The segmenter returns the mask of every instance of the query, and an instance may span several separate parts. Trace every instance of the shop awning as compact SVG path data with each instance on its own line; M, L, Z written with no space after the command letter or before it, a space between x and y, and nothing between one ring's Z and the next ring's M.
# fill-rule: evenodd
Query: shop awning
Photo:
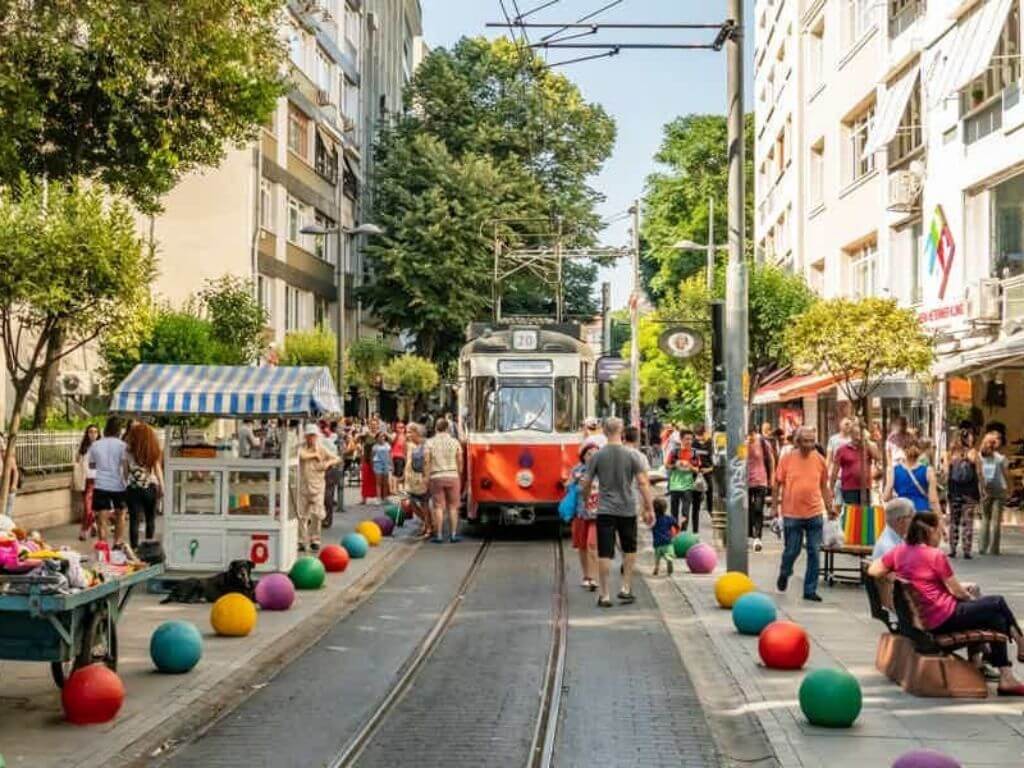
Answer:
M136 367L113 393L110 411L120 413L172 415L196 415L231 418L280 416L311 417L341 413L341 404L329 371L325 367L222 366L169 365L142 364Z
M826 374L810 374L790 377L759 388L752 399L751 405L764 405L789 401L816 394L834 386L836 378Z
M939 378L962 374L968 374L990 368L1014 363L1024 366L1024 331L941 360L932 367L932 375Z
M947 53L945 62L935 77L935 95L941 99L952 96L985 71L991 61L1002 30L1006 23L1013 0L985 0L980 6L959 21L956 27L951 33L951 38L945 49Z
M911 95L918 80L920 72L920 66L913 66L888 88L882 100L875 122L864 151L866 153L872 153L883 149L895 136L900 122L906 111Z

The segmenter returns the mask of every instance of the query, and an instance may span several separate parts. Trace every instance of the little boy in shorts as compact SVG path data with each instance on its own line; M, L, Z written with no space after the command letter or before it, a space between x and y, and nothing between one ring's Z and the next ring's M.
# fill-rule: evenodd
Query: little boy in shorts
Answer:
M652 531L655 561L653 575L658 576L661 561L665 560L668 575L672 575L674 571L674 553L672 543L675 521L668 513L666 500L662 497L658 497L653 500L655 519Z

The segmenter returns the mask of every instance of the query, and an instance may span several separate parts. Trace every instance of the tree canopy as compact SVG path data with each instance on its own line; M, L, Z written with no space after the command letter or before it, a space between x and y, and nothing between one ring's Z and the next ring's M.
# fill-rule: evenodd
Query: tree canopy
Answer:
M420 65L404 95L408 110L381 138L375 149L374 221L386 231L366 246L367 261L374 271L375 280L360 293L389 331L409 331L419 354L441 363L455 356L468 322L485 319L490 312L493 248L489 223L497 219L518 219L503 225L502 235L514 243L525 243L526 232L559 216L566 223L566 245L593 243L599 220L594 207L601 197L587 182L611 152L615 125L601 107L587 103L570 80L544 67L542 60L505 39L464 38L450 50L436 48ZM591 314L596 310L591 293L596 272L593 266L566 262L565 281L568 311ZM505 290L505 307L509 312L534 313L550 311L552 301L536 281L518 277ZM550 244L530 238L528 245Z
M322 366L327 367L336 379L337 355L335 336L332 332L319 328L308 331L297 331L289 332L285 337L282 352L279 359L279 364L287 366Z
M245 365L256 363L267 348L265 329L268 319L266 310L262 308L253 293L251 280L239 276L225 275L213 280L209 280L197 294L201 312L210 320L213 340L222 347L219 356L224 364Z
M407 354L395 357L382 368L381 375L384 387L396 391L404 411L404 417L409 419L412 415L415 401L435 390L440 382L439 369L430 361L417 355Z
M919 375L928 371L934 358L933 341L922 327L913 309L899 307L895 300L869 297L857 300L841 298L819 301L792 322L785 334L785 346L795 365L806 370L823 371L836 378L845 395L857 404L860 415L867 417L866 407L873 392L886 378L901 375Z
M715 243L727 242L727 196L728 162L726 116L692 114L677 118L665 125L663 141L654 159L665 168L649 175L646 182L641 229L641 271L646 290L656 303L671 294L681 281L701 270L706 262L705 250L689 251L675 249L675 244L684 239L703 245L707 242L709 197L715 200ZM749 114L745 125L746 163L746 199L745 222L753 223L753 119Z
M182 175L202 166L216 165L223 157L225 143L241 143L250 139L268 118L284 88L284 51L279 30L281 3L277 0L157 0L141 3L124 0L58 0L54 2L6 2L0 11L3 40L0 54L0 183L13 183L22 172L58 183L80 178L99 180L147 212L158 209L160 196L170 190Z

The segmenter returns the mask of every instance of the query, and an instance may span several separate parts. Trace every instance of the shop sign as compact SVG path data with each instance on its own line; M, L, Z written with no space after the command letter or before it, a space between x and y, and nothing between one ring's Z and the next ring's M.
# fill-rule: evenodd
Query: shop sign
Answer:
M917 318L921 324L926 325L938 323L953 319L964 315L966 311L965 302L959 302L920 312Z
M621 357L612 357L606 356L598 359L596 366L596 378L599 383L610 383L619 374L628 370L629 362Z
M936 205L931 222L928 239L925 246L928 259L928 272L930 277L939 280L938 297L939 301L945 299L948 282L956 250L956 246L941 205Z

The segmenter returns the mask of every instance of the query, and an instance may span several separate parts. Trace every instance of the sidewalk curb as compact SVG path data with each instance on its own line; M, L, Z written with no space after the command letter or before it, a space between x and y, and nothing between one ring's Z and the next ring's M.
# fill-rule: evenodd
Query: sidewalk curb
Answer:
M158 723L124 747L111 753L97 753L78 763L79 768L138 768L162 764L180 748L202 736L222 718L236 709L256 690L255 686L266 683L315 644L336 624L354 611L394 574L418 549L422 542L411 540L400 542L320 610L290 631L286 637L257 653L244 667L227 671L222 682L181 707L182 711L170 712Z
M746 701L741 685L716 651L710 635L684 591L674 579L654 579L644 574L645 582L659 608L663 621L678 649L680 657L692 681L717 747L726 766L742 766L746 768L778 768L782 766L757 714L742 706Z

